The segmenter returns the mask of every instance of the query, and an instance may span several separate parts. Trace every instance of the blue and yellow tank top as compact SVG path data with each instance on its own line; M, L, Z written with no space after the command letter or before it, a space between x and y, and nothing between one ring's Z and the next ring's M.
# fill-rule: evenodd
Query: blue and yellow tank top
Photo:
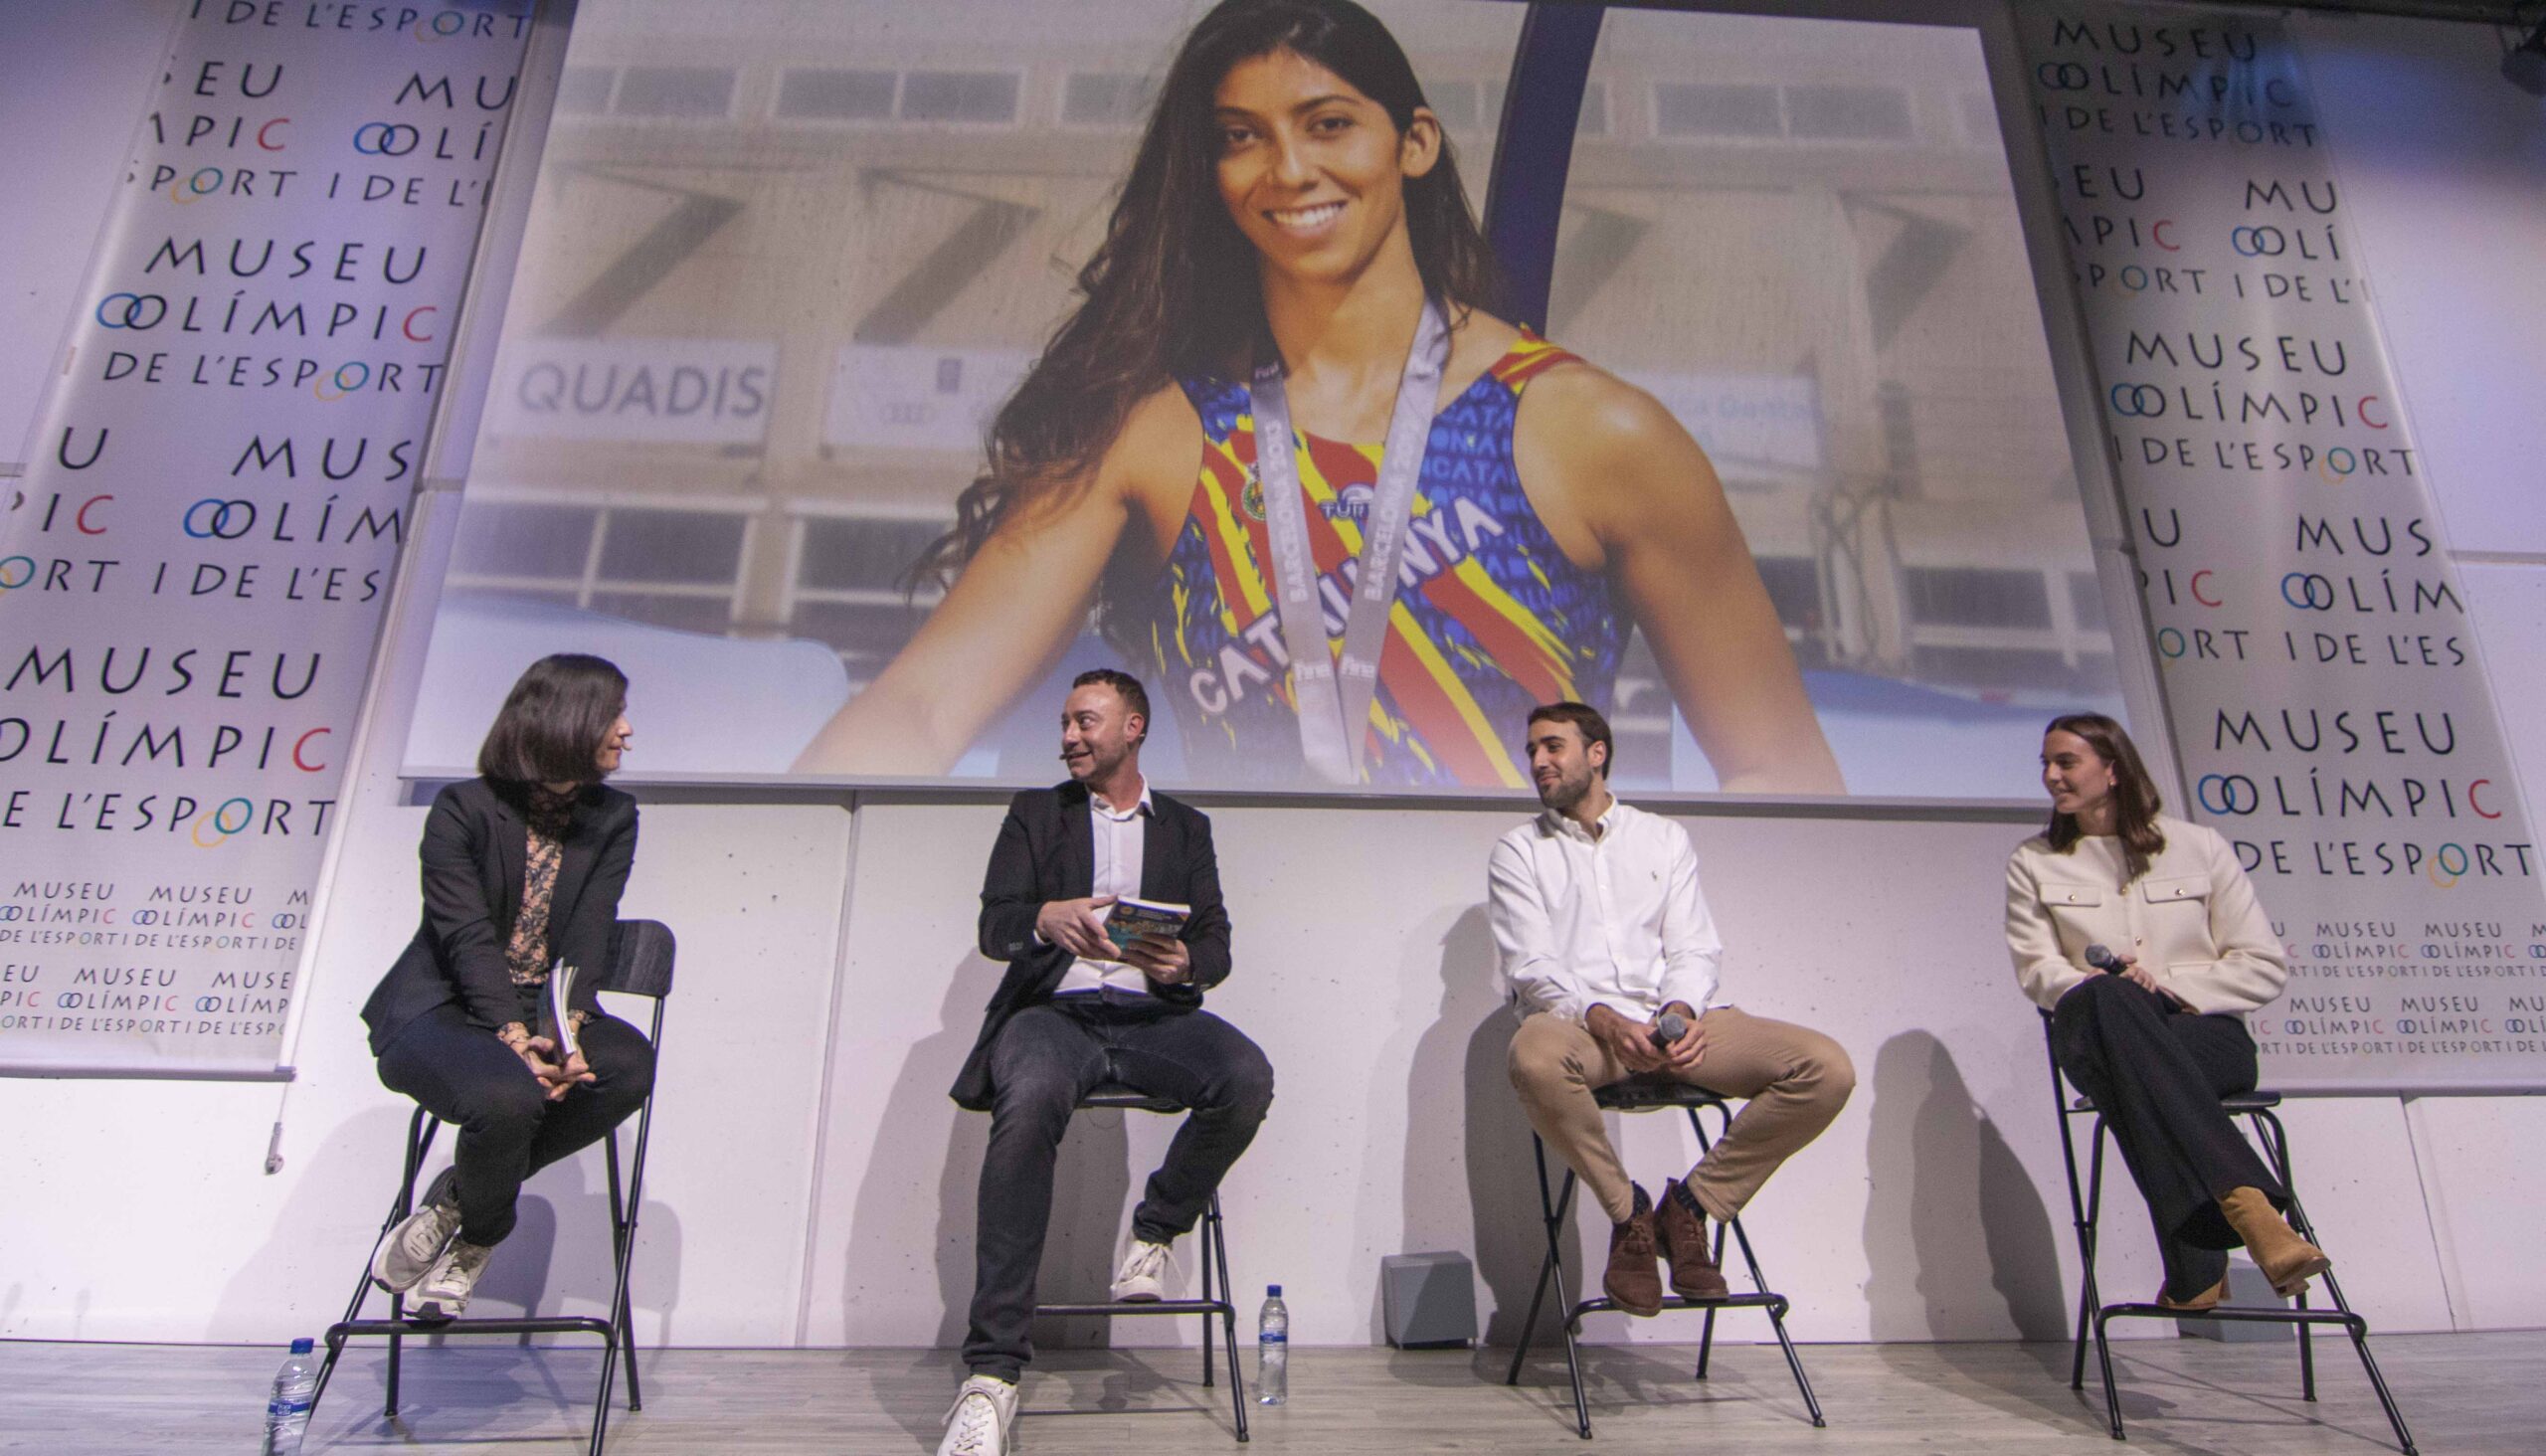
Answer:
M1367 729L1365 778L1371 785L1523 788L1531 782L1520 745L1531 708L1546 701L1576 699L1608 712L1628 629L1608 580L1569 562L1527 499L1513 455L1519 396L1534 377L1576 356L1527 334L1433 420ZM1170 695L1196 783L1298 785L1306 773L1273 586L1248 385L1217 377L1180 380L1200 417L1207 443L1188 512L1156 587L1113 617L1119 648L1152 668L1154 689ZM1337 444L1300 433L1298 464L1331 650L1338 652L1382 446Z

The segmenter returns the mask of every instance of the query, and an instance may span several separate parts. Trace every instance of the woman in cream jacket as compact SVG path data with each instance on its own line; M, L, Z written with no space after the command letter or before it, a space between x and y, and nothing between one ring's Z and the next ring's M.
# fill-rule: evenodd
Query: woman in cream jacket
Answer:
M2212 829L2159 815L2160 798L2123 728L2105 716L2080 713L2053 720L2043 741L2043 781L2053 803L2049 828L2016 848L2008 865L2006 928L2016 975L2026 995L2051 1015L2054 1052L2064 1072L2099 1108L2152 1214L2167 1276L2159 1303L2193 1311L2214 1307L2225 1293L2226 1249L2244 1244L2278 1291L2293 1295L2331 1262L2283 1221L2290 1196L2223 1111L2220 1100L2257 1085L2257 1052L2243 1016L2278 998L2287 974L2283 951L2229 843ZM2085 953L2098 944L2109 950L2119 970L2092 970Z

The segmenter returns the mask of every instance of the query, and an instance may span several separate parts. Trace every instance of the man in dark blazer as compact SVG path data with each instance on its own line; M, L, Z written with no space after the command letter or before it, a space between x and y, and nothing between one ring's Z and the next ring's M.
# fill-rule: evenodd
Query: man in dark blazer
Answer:
M1178 1100L1191 1109L1133 1216L1133 1244L1111 1289L1117 1301L1163 1299L1168 1246L1195 1223L1224 1175L1251 1142L1272 1098L1272 1070L1260 1049L1233 1026L1201 1008L1204 993L1230 974L1229 937L1208 819L1147 785L1138 765L1150 704L1137 678L1101 668L1078 676L1062 710L1062 754L1071 782L1015 796L995 844L982 894L981 951L1008 965L952 1095L961 1107L994 1114L978 1195L977 1280L964 1356L971 1371L951 1412L941 1456L1000 1456L1007 1448L1049 1213L1056 1151L1077 1101L1109 1080ZM1188 905L1191 913L1177 937L1144 937L1118 949L1104 928L1109 906L1124 896Z

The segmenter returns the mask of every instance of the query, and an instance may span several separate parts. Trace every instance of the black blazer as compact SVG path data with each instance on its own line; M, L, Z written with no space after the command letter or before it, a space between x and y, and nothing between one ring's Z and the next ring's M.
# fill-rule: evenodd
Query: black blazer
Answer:
M1045 901L1085 897L1093 893L1093 833L1089 789L1075 781L1015 795L995 845L982 894L980 947L984 956L1008 963L1006 972L987 1008L983 1028L950 1094L959 1105L976 1112L992 1109L989 1053L999 1033L1015 1012L1050 1000L1073 958L1057 946L1036 942L1035 917ZM1203 814L1154 790L1145 825L1141 898L1189 904L1192 912L1181 936L1188 948L1192 980L1183 986L1151 986L1154 994L1181 1010L1197 1008L1205 992L1230 974L1229 923L1222 900L1208 819Z
M414 1018L456 1001L474 1025L491 1030L520 1017L520 1001L507 968L505 952L522 899L528 842L526 812L511 787L480 778L444 787L431 807L422 842L423 920L416 935L361 1009L375 1057ZM638 837L636 801L622 792L597 784L585 787L562 848L562 860L551 904L550 955L581 970L570 999L572 1007L599 1014L596 984L608 967L610 940Z

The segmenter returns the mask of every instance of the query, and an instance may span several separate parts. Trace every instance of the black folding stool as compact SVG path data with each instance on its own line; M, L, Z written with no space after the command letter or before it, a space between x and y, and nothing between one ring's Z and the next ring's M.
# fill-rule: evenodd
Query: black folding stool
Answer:
M1214 1188L1197 1234L1202 1296L1197 1299L1124 1303L1036 1304L1036 1317L1203 1316L1202 1384L1207 1388L1214 1384L1212 1316L1221 1320L1236 1441L1250 1441L1235 1330L1235 1309L1229 1277L1220 1203ZM1090 1091L1076 1103L1077 1110L1108 1109L1180 1115L1190 1109L1174 1098L1149 1094L1120 1083L1106 1081ZM1213 1295L1215 1269L1219 1296Z
M2346 1330L2406 1456L2416 1456L2417 1449L2367 1345L2368 1322L2351 1310L2331 1270L2321 1275L2334 1304L2331 1310L2310 1310L2303 1289L2292 1308L2222 1305L2196 1315L2150 1302L2100 1303L2094 1262L2103 1165L2105 1123L2091 1099L2068 1083L2050 1039L2052 1016L2045 1010L2043 1019L2083 1276L2071 1386L2082 1391L2091 1325L2113 1440L2126 1439L2107 1341L2107 1323L2116 1318L2211 1319L2226 1322L2293 1324L2297 1330L2303 1399L2316 1400L2311 1335L2313 1326L2339 1324ZM2294 1231L2312 1243L2317 1239L2300 1205L2290 1168L2287 1135L2274 1110L2282 1100L2278 1093L2259 1090L2224 1098L2221 1106L2232 1118L2245 1117L2269 1168L2291 1193L2287 1218ZM2089 1175L2082 1187L2075 1154L2072 1119L2093 1118Z
M386 1338L389 1348L384 1416L395 1416L399 1407L402 1343L408 1336L589 1333L604 1340L604 1358L594 1409L590 1453L602 1456L617 1362L623 1351L627 1362L629 1410L641 1410L630 1292L630 1271L639 1208L652 1101L650 1092L637 1113L634 1149L623 1194L617 1128L604 1139L616 1272L610 1317L468 1318L431 1325L406 1317L404 1294L392 1294L388 1320L359 1319L372 1288L368 1257L343 1319L326 1331L326 1354L312 1398L313 1413L349 1338ZM608 969L597 990L646 997L654 1001L648 1038L659 1054L665 1002L672 987L676 942L667 926L651 920L625 920L613 928ZM422 1166L443 1123L421 1107L411 1117L401 1183L381 1231L382 1238L411 1212Z
M1576 1345L1576 1332L1584 1315L1616 1309L1615 1301L1604 1297L1568 1302L1559 1244L1578 1179L1569 1167L1558 1190L1551 1195L1544 1143L1533 1133L1534 1154L1548 1247L1507 1377L1506 1385L1517 1385L1549 1280L1554 1282L1560 1307L1566 1310L1561 1327L1579 1436L1587 1441L1592 1433ZM1705 1310L1700 1355L1693 1378L1707 1379L1717 1312L1728 1308L1762 1308L1767 1314L1815 1428L1827 1424L1783 1322L1790 1301L1768 1289L1746 1233L1737 1219L1716 1222L1713 1255L1721 1263L1728 1228L1737 1242L1755 1292L1702 1300L1667 1293L1664 1308ZM1604 1110L1632 1113L1685 1108L1702 1153L1713 1146L1700 1118L1700 1109L1713 1109L1728 1130L1732 1114L1725 1098L1706 1089L1674 1081L1633 1078L1595 1090L1595 1102Z
M1105 1316L1105 1320L1144 1314L1199 1314L1201 1318L1201 1385L1212 1388L1212 1316L1219 1315L1219 1332L1229 1348L1229 1417L1237 1423L1237 1442L1247 1439L1247 1389L1237 1373L1237 1309L1234 1288L1229 1288L1229 1244L1226 1230L1219 1226L1219 1188L1212 1188L1212 1205L1201 1214L1201 1298L1162 1298L1144 1303L1040 1303L1032 1309L1035 1316ZM1102 1082L1079 1100L1079 1111L1106 1106L1122 1112L1162 1112L1168 1116L1190 1110L1173 1097L1158 1097L1118 1082ZM1219 1275L1219 1297L1212 1296L1214 1267Z

